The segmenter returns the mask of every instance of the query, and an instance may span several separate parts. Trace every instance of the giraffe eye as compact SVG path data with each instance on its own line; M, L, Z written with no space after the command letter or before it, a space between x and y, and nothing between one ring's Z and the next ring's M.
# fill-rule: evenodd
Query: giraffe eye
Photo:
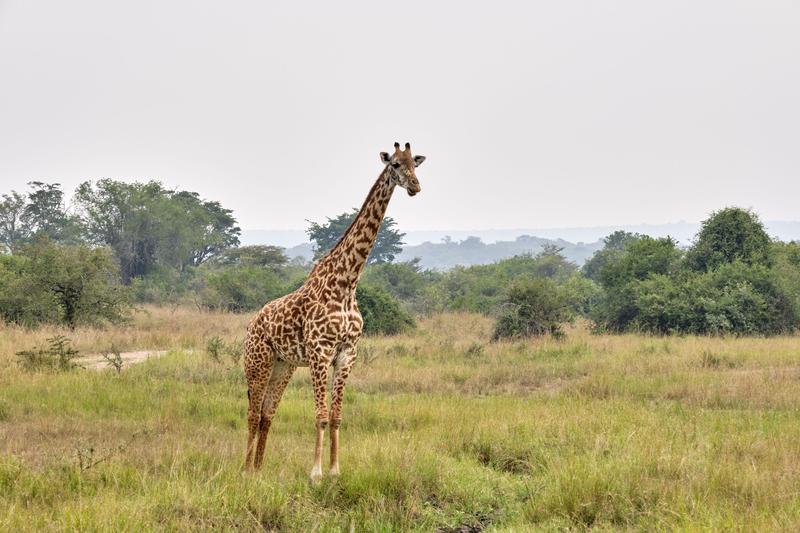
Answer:
M400 167L400 163L396 162L395 162L391 164L392 167L396 169Z

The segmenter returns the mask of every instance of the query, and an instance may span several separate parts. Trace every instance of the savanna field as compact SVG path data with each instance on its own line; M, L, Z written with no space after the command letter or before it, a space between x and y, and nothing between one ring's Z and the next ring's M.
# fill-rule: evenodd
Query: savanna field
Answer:
M672 530L796 531L800 526L800 337L759 338L619 335L593 335L581 323L566 329L566 338L491 342L494 321L475 314L441 314L422 319L414 332L392 337L369 336L360 343L360 359L348 384L342 433L342 476L312 487L308 479L314 444L313 402L307 369L298 370L288 388L270 432L264 469L255 475L241 473L245 440L246 388L236 348L250 315L200 312L187 308L144 307L128 326L105 329L77 329L0 327L0 531L110 530L427 531ZM164 356L116 370L25 370L15 352L40 346L57 333L67 336L81 355L117 350L168 350ZM211 355L206 348L214 336L225 348Z

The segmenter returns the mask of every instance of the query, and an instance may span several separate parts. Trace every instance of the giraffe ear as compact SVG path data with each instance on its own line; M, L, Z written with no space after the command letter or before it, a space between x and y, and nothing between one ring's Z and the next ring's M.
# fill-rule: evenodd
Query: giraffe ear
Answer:
M422 155L417 155L412 159L414 159L415 167L419 166L425 161L426 157Z
M380 152L380 159L383 164L388 164L391 162L391 158L389 154L386 152Z

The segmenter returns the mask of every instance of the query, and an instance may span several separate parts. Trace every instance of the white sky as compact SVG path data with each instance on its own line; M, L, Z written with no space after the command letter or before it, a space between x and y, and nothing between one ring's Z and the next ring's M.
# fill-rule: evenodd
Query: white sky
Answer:
M380 169L378 153L398 141L429 157L418 173L424 191L413 199L397 193L388 210L404 230L582 226L703 219L709 211L728 205L752 206L766 220L800 218L800 1L654 1L440 2L357 2L46 1L0 0L0 194L34 179L61 182L68 191L85 178L159 179L170 186L194 190L233 209L244 228L305 228L307 219L320 220L360 204Z

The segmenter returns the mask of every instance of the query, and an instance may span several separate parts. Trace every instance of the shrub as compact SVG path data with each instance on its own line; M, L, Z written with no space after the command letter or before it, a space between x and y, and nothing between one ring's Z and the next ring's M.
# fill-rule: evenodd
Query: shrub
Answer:
M219 336L215 336L207 340L206 347L206 351L211 358L216 362L221 362L221 355L225 347L225 343Z
M362 283L358 285L356 292L357 302L364 321L364 334L383 334L390 335L397 334L415 327L414 320L389 293L382 289Z
M222 362L222 356L226 355L230 358L234 365L238 366L239 362L244 351L244 342L237 340L227 342L217 335L207 340L206 345L206 351L210 358L217 363Z
M194 267L187 267L180 271L176 269L167 267L158 267L149 274L131 279L131 292L135 301L141 303L168 304L179 304L192 290L192 285L195 280L197 271Z
M571 319L572 315L567 301L564 294L553 281L545 278L517 281L510 288L504 301L502 311L496 322L494 334L494 339L514 337L525 337L549 334L556 336L563 336L562 325Z
M677 243L669 237L656 239L646 236L642 236L627 243L622 253L608 259L597 274L597 279L602 286L608 288L622 286L634 280L643 280L657 274L669 274L676 271L680 264L681 252L677 247Z
M125 362L121 355L121 351L113 343L107 352L100 353L109 368L113 368L118 375L120 374L123 368Z
M43 240L23 248L19 256L0 256L0 314L4 320L30 326L45 322L64 324L73 327L80 324L97 325L108 322L117 323L125 318L130 307L129 290L120 284L118 267L107 249L82 246L66 246Z
M387 291L394 297L404 301L411 301L419 297L424 287L442 275L429 271L422 271L419 266L419 260L417 259L408 262L396 263L383 263L375 265L369 265L364 272L363 281L369 285L379 287Z
M76 364L72 361L78 356L79 352L71 347L71 340L61 335L58 335L47 339L47 346L36 349L20 351L17 354L20 364L24 370L32 372L42 370L49 370L66 371L75 368Z
M604 245L602 249L595 252L590 259L586 261L581 270L584 275L588 278L597 281L601 271L609 261L613 261L624 252L626 247L630 244L642 238L642 235L618 230L603 239Z
M222 309L234 312L257 309L272 300L290 292L287 282L277 273L271 269L251 266L245 266L204 273L203 279L205 286L201 291L200 300L205 307L216 309Z
M792 303L796 314L800 317L800 242L791 242L787 243L777 242L773 244L773 254L774 261L772 269L775 274L777 283L781 291Z
M694 244L687 254L687 267L699 271L710 271L724 264L729 264L738 261L750 266L758 264L770 266L771 260L770 248L771 241L757 215L749 210L734 207L730 207L715 212L704 222Z
M770 335L794 331L800 320L796 307L782 289L774 271L764 266L749 266L739 261L705 273L685 272L675 275L656 274L647 279L633 282L620 289L610 291L595 317L603 328L617 331L636 330L661 334L676 333Z

